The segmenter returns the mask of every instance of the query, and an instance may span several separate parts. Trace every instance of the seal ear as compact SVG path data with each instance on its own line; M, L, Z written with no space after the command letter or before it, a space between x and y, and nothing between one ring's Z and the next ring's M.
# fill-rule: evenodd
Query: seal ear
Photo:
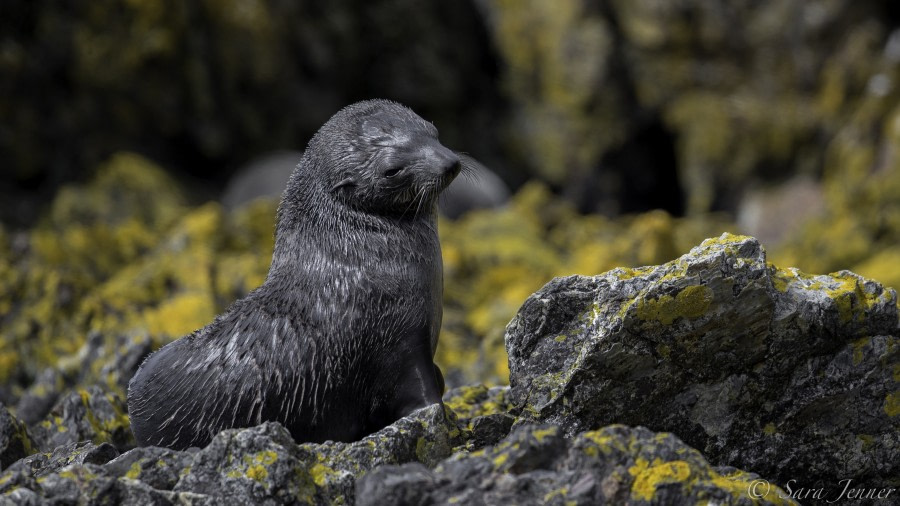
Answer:
M355 186L356 182L353 177L347 177L342 180L336 184L331 188L331 192L334 192L342 188Z

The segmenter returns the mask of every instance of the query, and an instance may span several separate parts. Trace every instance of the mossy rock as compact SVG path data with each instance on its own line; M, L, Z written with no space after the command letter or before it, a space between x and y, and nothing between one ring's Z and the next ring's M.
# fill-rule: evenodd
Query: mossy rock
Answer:
M671 434L653 433L647 429L613 425L594 431L583 432L572 438L565 438L557 426L521 426L498 444L472 453L460 453L444 461L433 470L414 464L382 467L364 477L357 485L357 505L403 504L549 504L572 505L611 504L680 504L713 502L717 504L796 504L785 491L775 486L761 487L761 495L750 497L748 491L756 481L763 482L758 476L735 469L716 469L699 453Z
M659 266L613 270L603 275L558 277L528 299L507 328L506 343L510 358L511 382L509 397L518 423L535 422L559 424L570 436L585 429L619 422L673 432L718 464L735 466L785 482L791 479L813 486L829 486L847 477L876 486L891 486L895 479L896 432L900 427L896 399L896 372L899 366L897 292L847 271L826 275L807 275L795 269L780 269L767 263L764 250L754 238L726 234L707 240L678 259Z

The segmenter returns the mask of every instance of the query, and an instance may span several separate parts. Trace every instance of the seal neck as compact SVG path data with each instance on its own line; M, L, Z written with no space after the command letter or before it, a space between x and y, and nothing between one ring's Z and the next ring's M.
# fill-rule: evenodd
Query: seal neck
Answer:
M401 254L407 257L419 257L424 251L399 251L406 245L428 246L423 250L439 249L435 205L426 212L401 218L367 213L338 201L313 181L305 182L303 176L294 174L279 206L275 237L275 247L268 277L269 281L278 278L278 271L287 271L292 274L284 279L295 279L304 271L317 279L326 273L339 276L345 271L339 265L367 265L373 258Z

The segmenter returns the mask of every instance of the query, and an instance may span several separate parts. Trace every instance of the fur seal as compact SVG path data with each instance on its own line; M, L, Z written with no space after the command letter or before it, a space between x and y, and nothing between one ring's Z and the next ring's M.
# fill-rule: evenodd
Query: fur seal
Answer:
M402 105L384 100L371 100L350 105L338 112L316 132L289 180L278 208L273 259L265 282L208 325L159 349L147 358L129 383L128 406L133 431L139 444L181 449L207 444L220 430L278 420L298 442L355 441L420 408L441 401L443 379L433 361L442 315L442 262L435 215L435 200L461 170L460 157L439 142L436 128Z

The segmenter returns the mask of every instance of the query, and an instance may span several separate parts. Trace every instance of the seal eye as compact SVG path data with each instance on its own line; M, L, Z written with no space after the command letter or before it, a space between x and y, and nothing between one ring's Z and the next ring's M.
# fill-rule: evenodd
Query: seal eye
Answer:
M388 178L392 178L398 175L403 171L403 167L401 166L399 167L395 167L387 170L383 173L384 177Z

